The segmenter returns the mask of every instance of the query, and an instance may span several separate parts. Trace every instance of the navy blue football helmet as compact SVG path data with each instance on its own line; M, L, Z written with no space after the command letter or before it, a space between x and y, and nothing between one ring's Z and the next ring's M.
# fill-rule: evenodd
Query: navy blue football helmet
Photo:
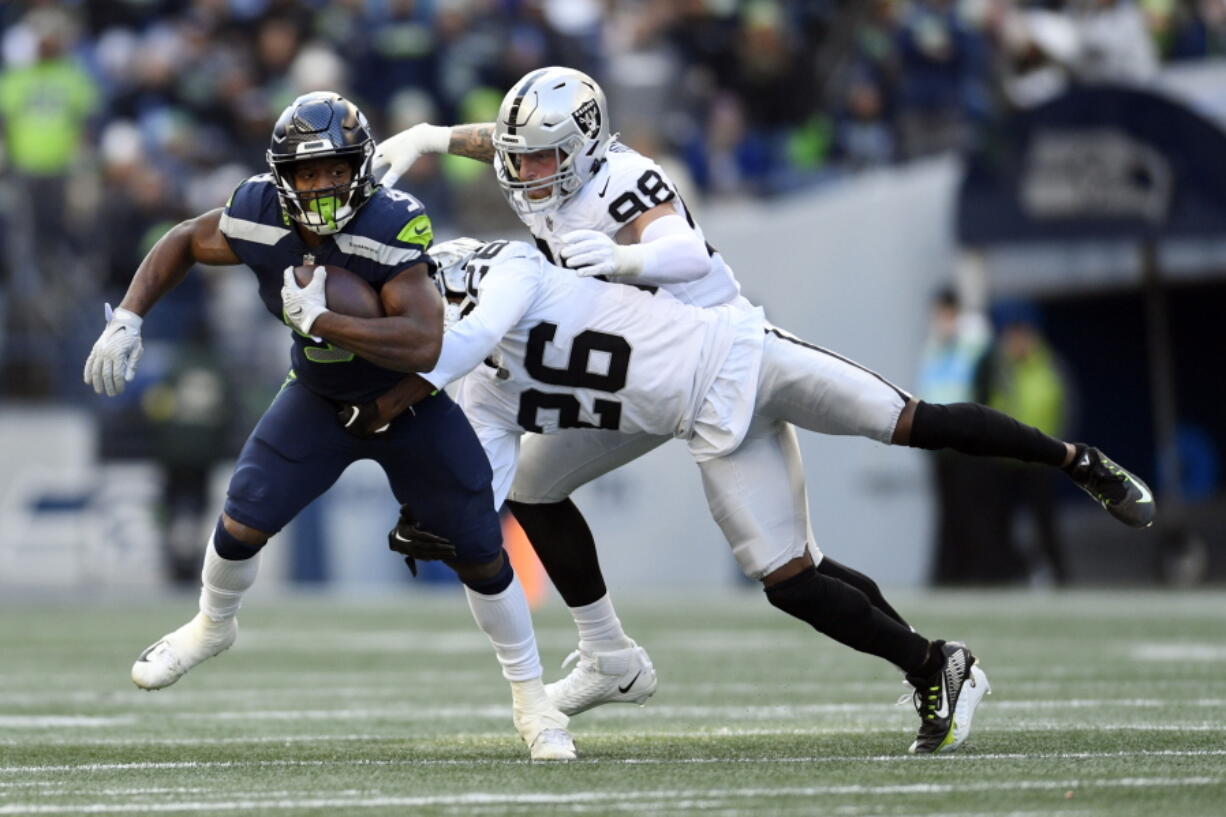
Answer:
M343 229L372 194L377 186L372 169L375 142L365 117L353 103L336 93L323 91L304 94L293 101L282 113L275 124L269 149L266 156L281 205L288 216L316 234L331 235ZM349 160L353 168L353 177L348 184L300 194L293 185L292 166L299 161L338 157Z

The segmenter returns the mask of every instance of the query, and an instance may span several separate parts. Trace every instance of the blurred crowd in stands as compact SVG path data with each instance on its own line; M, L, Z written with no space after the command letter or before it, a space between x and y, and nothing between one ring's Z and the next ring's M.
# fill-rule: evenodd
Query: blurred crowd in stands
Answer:
M0 5L0 263L0 397L84 399L77 366L102 323L101 301L117 302L144 253L170 224L222 204L240 179L264 169L264 153L275 117L290 100L306 90L335 89L357 101L382 137L423 120L441 124L492 119L504 90L529 69L548 64L575 65L602 81L610 100L613 127L628 143L665 161L695 199L777 196L839 175L969 146L1010 108L1036 105L1077 81L1144 81L1163 61L1212 56L1226 51L1226 0L1076 0L1036 3L993 0L239 0L10 0ZM426 157L400 185L424 199L440 231L492 232L517 226L485 167L465 159ZM208 273L190 279L154 316L170 341L192 338L257 365L249 346L255 298L226 291ZM283 344L272 344L269 368L284 367ZM147 361L141 371L155 377L167 370Z

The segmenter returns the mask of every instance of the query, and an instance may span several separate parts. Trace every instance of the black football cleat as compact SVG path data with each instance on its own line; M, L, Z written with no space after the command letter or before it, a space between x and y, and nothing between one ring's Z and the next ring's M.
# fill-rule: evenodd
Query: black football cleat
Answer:
M1151 490L1143 481L1113 461L1096 448L1089 446L1078 446L1078 452L1072 464L1065 469L1074 482L1099 503L1114 517L1125 524L1135 528L1145 528L1152 525L1156 510Z
M916 738L907 751L914 754L946 753L956 751L970 735L974 712L984 696L991 691L986 675L978 666L975 658L964 644L952 641L944 643L941 647L946 659L941 671L928 679L909 675L906 680L915 689L911 698L921 722Z

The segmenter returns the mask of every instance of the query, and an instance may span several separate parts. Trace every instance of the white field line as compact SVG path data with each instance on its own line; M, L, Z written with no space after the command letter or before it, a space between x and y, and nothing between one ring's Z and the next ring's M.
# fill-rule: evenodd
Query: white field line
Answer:
M395 682L384 685L332 685L327 681L309 686L292 686L249 689L223 688L208 689L178 688L171 694L156 696L144 695L134 688L88 691L79 689L4 691L3 704L9 707L60 704L89 704L114 705L139 696L143 707L155 704L180 709L186 704L219 701L230 702L240 696L245 701L268 699L287 700L306 698L394 700L404 701L406 682L426 680L425 674L407 673L386 673ZM785 696L793 697L809 693L823 693L820 697L833 697L836 692L854 693L858 697L868 693L878 693L884 697L904 688L896 682L827 682L815 680L784 682L703 682L685 684L685 693L692 697L724 695ZM1006 686L1011 693L1026 691L1032 693L1063 691L1079 683L1099 690L1103 685L1102 678L1087 678L1082 681L1012 680ZM451 685L463 682L491 681L497 677L494 672L432 673L438 681ZM1203 691L1207 683L1202 679L1163 679L1160 684L1167 689L1189 688L1194 691ZM1113 687L1135 687L1152 688L1155 682L1152 678L1110 682ZM993 672L992 681L999 680L1000 672Z
M1226 644L1194 642L1186 643L1174 643L1161 642L1137 644L1130 653L1130 657L1139 661L1164 662L1179 661L1202 662L1226 662Z
M220 710L216 712L159 712L155 714L125 713L110 715L0 715L0 729L80 729L84 727L132 726L143 720L210 721L317 721L389 720L416 723L437 720L503 720L508 718L509 707L479 707L404 708L298 709ZM770 705L766 707L716 707L653 705L650 712L658 718L734 721L802 718L806 716L842 714L894 719L898 708L884 703L867 704L826 704ZM1067 709L1082 710L1123 708L1128 710L1173 707L1211 709L1226 707L1226 698L1204 698L1173 701L1155 698L1083 698L1063 700L991 700L988 704L992 710L1032 712L1038 708L1050 712ZM592 720L623 719L626 713L610 711L590 714ZM1099 730L1101 726L1091 721L1081 724L1065 722L1065 726Z
M923 783L888 785L833 785L829 786L692 790L664 790L629 792L591 791L568 793L523 793L517 794L482 792L430 796L326 797L295 799L260 799L114 804L30 804L16 803L0 806L0 815L73 814L223 811L330 808L335 809L483 805L543 805L640 803L652 801L678 806L687 801L708 806L721 802L750 799L759 801L782 798L827 796L940 795L974 792L1077 790L1082 788L1103 789L1136 789L1215 785L1224 782L1222 777L1135 777L1116 779L1019 780L948 784Z
M144 717L158 720L197 721L310 721L393 720L410 722L461 719L506 719L510 707L484 705L441 707L359 707L339 709L225 710L206 712L159 712L150 715L128 712L105 716L57 715L0 715L0 728L64 728L129 726ZM753 705L740 706L652 705L651 712L655 718L744 720L753 719L782 719L831 714L894 715L899 708L887 703L855 703L851 704ZM1082 710L1124 708L1129 710L1171 707L1214 709L1226 707L1226 698L1206 698L1179 700L1140 698L1122 699L1085 699L1013 700L987 701L992 710ZM625 712L598 710L588 717L597 720L625 718Z
M331 735L309 734L305 735L259 735L216 738L201 737L193 738L67 738L24 740L13 738L0 738L0 744L9 746L37 744L43 746L52 745L75 746L175 746L253 744L281 744L359 741L405 740L404 734L377 735L373 734L345 734Z
M138 716L130 714L111 716L83 716L35 715L0 715L0 728L92 728L116 726L128 726L137 722Z
M406 758L400 759L215 761L181 761L0 766L0 774L45 774L93 772L273 768L308 768L454 766L532 765L528 759L464 759ZM823 755L792 757L664 758L630 758L575 761L583 765L705 765L738 764L750 765L844 763L924 763L928 760L901 753L871 756L849 755ZM965 763L1006 760L1036 761L1176 757L1226 757L1226 750L1139 750L1103 752L1003 753L983 753L965 752L944 756L937 762L948 763Z
M409 655L420 654L455 655L490 651L489 642L483 634L475 630L332 630L245 629L240 630L239 643L242 647L255 647L267 652L391 652ZM739 629L724 633L714 633L709 630L675 631L664 633L653 639L653 649L674 652L697 652L792 649L813 641L810 636L769 629ZM574 631L537 629L536 634L538 645L542 650L566 650L575 648L576 636Z
M352 734L266 735L184 738L130 737L0 738L0 746L167 746L277 744L371 741L441 740L441 736L414 736L410 738L398 731L384 734ZM619 731L580 730L575 733L581 742L586 739L673 739L782 736L813 737L844 735L863 735L870 732L900 732L910 737L912 728L909 722L904 725L890 724L795 728L745 728L711 727L687 730ZM1219 722L1146 724L1120 723L1079 723L1062 720L1030 722L1005 725L993 723L990 728L993 733L1021 733L1070 730L1203 733L1209 732L1226 734L1226 726ZM486 739L504 739L508 732L465 732L465 738Z

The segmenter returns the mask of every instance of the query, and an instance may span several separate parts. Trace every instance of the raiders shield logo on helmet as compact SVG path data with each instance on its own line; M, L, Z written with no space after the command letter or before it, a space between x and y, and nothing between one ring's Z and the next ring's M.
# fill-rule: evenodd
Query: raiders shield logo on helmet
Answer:
M572 115L577 127L589 138L595 138L600 131L601 123L601 118L599 107L595 99L590 99L578 108Z

